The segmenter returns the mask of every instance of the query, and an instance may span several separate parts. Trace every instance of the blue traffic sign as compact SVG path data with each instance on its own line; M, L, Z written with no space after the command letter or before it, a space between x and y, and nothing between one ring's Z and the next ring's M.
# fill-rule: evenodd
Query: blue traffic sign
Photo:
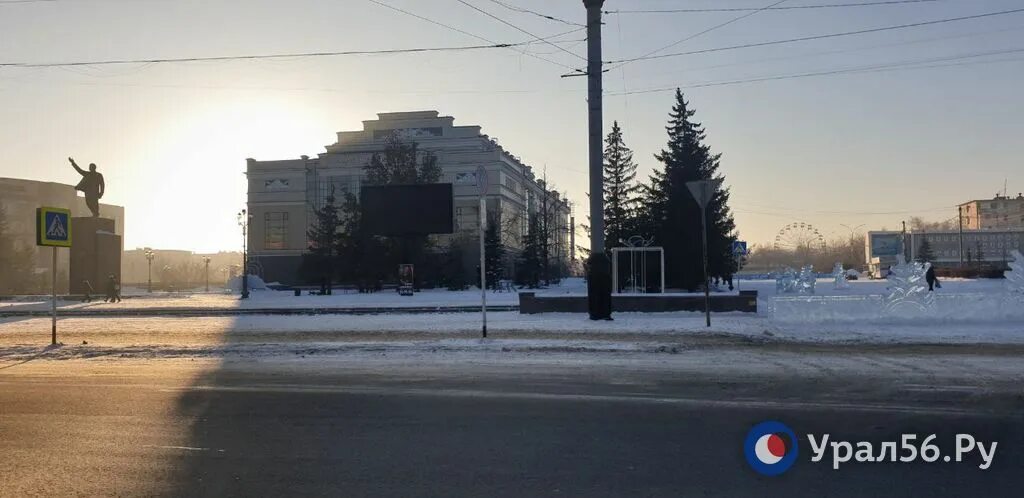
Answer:
M37 245L41 246L64 247L71 247L72 243L71 220L71 212L67 209L47 207L42 207L37 209Z
M747 243L746 241L734 241L732 244L732 251L735 256L744 256L748 254Z

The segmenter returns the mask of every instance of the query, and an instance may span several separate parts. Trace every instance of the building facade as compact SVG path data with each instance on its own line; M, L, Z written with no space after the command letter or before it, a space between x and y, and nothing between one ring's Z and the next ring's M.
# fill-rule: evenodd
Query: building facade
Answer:
M84 197L79 197L73 186L59 183L10 178L0 178L0 201L5 213L8 234L12 237L13 247L18 250L29 248L34 250L35 272L45 281L52 265L52 256L50 250L39 250L36 246L35 235L36 209L43 206L70 209L73 217L90 217L91 213L86 205ZM100 217L114 220L114 232L123 238L124 230L124 207L100 203ZM70 250L58 250L58 292L68 292Z
M962 221L964 229L969 230L1024 230L1024 194L1019 194L1016 198L1001 196L986 200L974 200L961 204L958 208Z
M964 230L962 234L957 230L923 232L877 231L868 232L865 241L865 254L870 274L876 278L884 277L885 269L896 263L898 255L903 254L909 260L916 260L921 253L923 243L927 242L934 257L930 262L937 267L955 267L960 265L961 261L965 264L990 266L996 268L1007 268L1007 260L1012 260L1011 253L1015 249L1024 252L1024 230Z
M485 216L501 224L503 244L514 253L521 248L531 214L548 213L552 264L570 267L570 207L567 199L549 187L531 168L482 132L480 126L456 126L452 117L442 116L436 111L378 113L378 119L363 121L363 130L337 132L337 141L316 157L303 156L297 159L269 161L247 160L249 227L250 272L256 273L269 282L295 283L302 254L308 249L307 231L314 218L313 213L321 207L331 192L358 194L364 179L364 167L375 153L383 153L389 139L394 137L404 142L416 142L421 150L435 155L442 172L441 182L453 184L454 235L435 236L436 247L444 247L451 236L467 235L475 238L481 217L479 206L478 170L483 169L487 187ZM480 257L477 249L466 252L466 265L472 265Z

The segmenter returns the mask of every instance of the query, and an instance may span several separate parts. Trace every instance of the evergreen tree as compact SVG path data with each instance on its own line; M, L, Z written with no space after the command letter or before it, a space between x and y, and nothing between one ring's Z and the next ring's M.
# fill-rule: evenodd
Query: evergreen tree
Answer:
M606 247L616 247L633 235L636 200L641 187L635 183L637 166L633 161L633 153L624 143L621 129L616 120L606 140L606 146L604 154L604 214Z
M654 156L664 167L662 171L655 171L643 192L643 208L640 218L640 230L665 249L665 272L667 286L695 290L703 284L701 211L685 184L690 181L720 179L724 178L718 173L720 154L714 154L705 142L705 132L701 124L692 119L695 113L678 89L667 128L669 138L667 148ZM729 189L718 189L707 207L709 277L735 274L736 262L731 253L732 242L736 239L734 222L728 206Z
M470 279L466 271L464 264L465 245L468 243L463 237L453 237L444 255L444 273L443 278L445 287L449 290L455 291L460 290L466 290L469 286Z
M516 278L517 284L531 288L535 288L539 287L543 266L540 240L541 232L537 215L532 215L529 220L528 231L523 244L523 249L520 255Z
M933 262L935 258L931 245L927 237L922 237L922 241L918 248L917 255L917 261L922 263L927 262Z
M985 254L983 251L982 246L979 240L976 244L976 249L974 257L979 266L983 266L985 263Z
M327 197L323 206L314 212L314 220L307 232L307 238L309 242L308 252L303 259L303 272L309 279L320 282L324 292L331 293L331 285L335 275L336 252L340 239L341 217L333 189Z
M501 241L501 237L499 223L495 220L489 217L487 221L484 238L485 254L485 270L486 286L491 289L497 289L498 285L503 273L504 247Z

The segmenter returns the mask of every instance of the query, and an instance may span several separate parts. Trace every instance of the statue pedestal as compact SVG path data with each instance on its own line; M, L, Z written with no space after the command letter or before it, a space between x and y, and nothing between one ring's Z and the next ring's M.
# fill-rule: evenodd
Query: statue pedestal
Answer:
M107 289L108 276L112 274L120 281L121 269L121 236L115 233L115 220L106 218L80 217L72 219L72 246L70 252L69 289L71 294L84 294L103 295Z

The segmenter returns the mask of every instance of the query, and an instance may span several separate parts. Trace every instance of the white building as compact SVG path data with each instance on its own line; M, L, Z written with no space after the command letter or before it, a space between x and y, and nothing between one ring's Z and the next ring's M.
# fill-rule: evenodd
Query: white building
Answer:
M380 113L377 120L363 121L363 130L337 132L337 143L326 146L326 151L313 158L304 155L298 159L269 161L247 160L248 208L252 218L249 232L250 270L260 274L266 281L295 282L302 254L309 245L306 234L314 213L333 189L338 194L349 191L357 196L364 177L363 169L374 153L384 152L387 139L395 135L404 141L418 143L420 150L433 152L443 173L441 182L453 184L454 224L456 232L476 233L480 217L476 171L481 167L486 171L488 215L502 224L502 243L513 250L519 249L527 228L528 213L536 213L545 205L550 214L552 264L568 268L571 251L570 242L571 225L569 204L566 199L547 187L531 168L481 132L481 126L455 126L453 117L440 116L437 111L413 112ZM467 257L467 265L480 255L471 252ZM439 237L438 245L443 246L445 237Z

